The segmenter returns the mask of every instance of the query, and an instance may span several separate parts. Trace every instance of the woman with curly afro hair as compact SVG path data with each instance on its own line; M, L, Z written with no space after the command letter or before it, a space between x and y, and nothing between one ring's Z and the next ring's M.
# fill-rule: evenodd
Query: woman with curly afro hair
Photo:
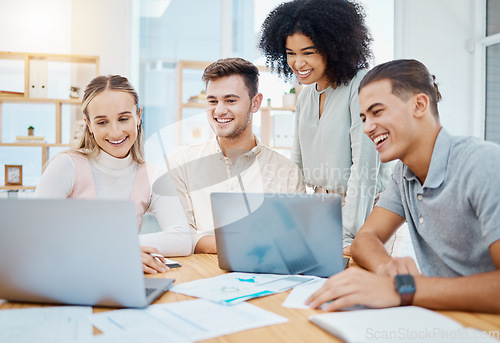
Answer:
M360 118L358 98L358 87L372 56L370 48L371 37L364 21L364 11L360 5L346 0L294 0L280 4L267 17L262 26L259 46L266 58L266 65L289 82L294 74L302 84L306 85L298 96L296 107L296 126L291 158L302 169L306 183L317 193L338 193L344 198L343 217L343 238L344 254L350 255L350 244L373 207L376 195L383 190L391 172L390 167L380 163L374 144L363 132L364 125Z

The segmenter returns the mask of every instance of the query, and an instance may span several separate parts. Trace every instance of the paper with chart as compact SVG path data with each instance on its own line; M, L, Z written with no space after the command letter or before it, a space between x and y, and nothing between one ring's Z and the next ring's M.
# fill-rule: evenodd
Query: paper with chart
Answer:
M237 272L220 275L215 277L197 280L173 286L170 291L176 292L224 304L236 304L254 298L268 295L285 291L305 282L312 280L317 277L312 276L292 275L261 274L255 273L240 273Z
M172 337L183 337L189 340L196 341L233 333L254 328L287 322L288 319L247 303L230 306L222 305L200 299L196 299L166 304L153 305L144 310L120 310L104 312L92 315L89 319L97 328L106 334L116 334L141 331L162 333L167 341L178 342Z
M55 307L33 308L5 310L0 311L0 342L22 342L53 343L60 342L62 343L83 341L92 337L93 333L92 325L86 319L92 312L92 307L63 306L65 307Z

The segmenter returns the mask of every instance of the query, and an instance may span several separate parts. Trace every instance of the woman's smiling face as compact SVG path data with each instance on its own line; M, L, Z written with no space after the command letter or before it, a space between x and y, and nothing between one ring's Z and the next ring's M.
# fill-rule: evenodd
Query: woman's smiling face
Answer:
M328 83L326 74L327 62L326 56L319 53L313 42L309 37L299 33L296 33L287 37L286 44L287 63L302 84L311 84L317 82L319 90L322 90L328 87Z
M89 103L87 112L89 119L85 120L99 147L112 156L119 158L123 158L127 156L138 135L138 126L141 120L142 110L137 114L137 107L132 96L126 92L113 90L106 90L95 96L93 100Z

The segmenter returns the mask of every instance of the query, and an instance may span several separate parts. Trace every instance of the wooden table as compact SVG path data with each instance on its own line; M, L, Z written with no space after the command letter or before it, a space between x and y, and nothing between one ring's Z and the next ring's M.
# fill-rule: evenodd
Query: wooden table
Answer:
M341 342L307 320L310 314L323 313L323 311L310 309L306 310L292 309L281 306L289 292L282 293L250 300L247 302L290 319L286 323L249 330L204 341L203 342L321 342ZM226 273L218 268L217 256L208 254L199 254L175 259L181 263L182 268L175 268L165 273L152 277L165 277L174 278L178 284L202 278L211 277ZM441 313L452 318L466 326L486 331L495 331L497 336L500 331L500 315L449 311L438 311ZM172 292L167 292L158 299L155 303L166 303L194 299L192 297ZM47 305L41 305L14 303L0 303L0 309L24 308L37 306L41 307ZM94 312L108 311L107 309L95 308ZM95 328L95 334L100 332Z

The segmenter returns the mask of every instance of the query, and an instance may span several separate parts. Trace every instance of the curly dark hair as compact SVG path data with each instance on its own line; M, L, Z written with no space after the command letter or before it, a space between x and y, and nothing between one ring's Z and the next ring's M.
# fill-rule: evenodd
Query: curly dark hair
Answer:
M319 53L327 57L327 64L326 69L327 79L330 83L339 85L349 82L360 69L367 68L372 56L370 45L372 40L370 33L364 22L365 14L361 5L347 0L294 0L279 5L268 15L263 24L260 32L261 36L259 46L266 58L266 66L277 73L287 81L292 78L293 72L287 64L286 45L286 38L296 33L303 34L311 39Z

